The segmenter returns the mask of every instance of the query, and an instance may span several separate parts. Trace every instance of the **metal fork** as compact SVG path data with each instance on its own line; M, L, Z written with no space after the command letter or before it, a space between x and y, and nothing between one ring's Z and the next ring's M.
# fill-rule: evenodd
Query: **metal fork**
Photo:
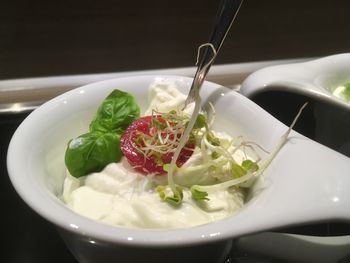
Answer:
M209 42L200 46L198 50L197 61L197 70L193 81L187 98L185 102L185 106L192 102L196 101L196 98L199 97L199 92L201 87L210 68L213 63L220 48L235 18L243 1L244 0L221 0L216 16L214 25L213 30L210 36ZM201 51L204 49L202 53Z

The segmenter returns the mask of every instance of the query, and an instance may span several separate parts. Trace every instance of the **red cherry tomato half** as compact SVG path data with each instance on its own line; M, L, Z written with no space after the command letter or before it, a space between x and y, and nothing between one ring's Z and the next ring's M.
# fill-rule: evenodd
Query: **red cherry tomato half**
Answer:
M165 121L159 116L144 116L134 121L124 132L121 138L120 144L121 150L131 166L136 170L142 173L147 174L151 173L159 175L166 174L164 170L162 165L157 164L156 157L153 155L145 157L139 150L134 147L137 145L136 139L144 134L145 136L150 135L150 125L152 118L157 118L161 123ZM179 168L192 156L194 145L188 143L181 151L176 163ZM168 164L171 162L173 155L172 151L168 153L164 154L160 157L163 164Z

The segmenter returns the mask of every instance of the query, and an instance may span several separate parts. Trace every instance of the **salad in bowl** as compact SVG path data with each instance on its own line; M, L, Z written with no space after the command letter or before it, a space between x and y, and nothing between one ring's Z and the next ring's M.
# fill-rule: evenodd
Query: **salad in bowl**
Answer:
M212 130L215 119L215 108L211 103L206 104L208 112L203 110L198 115L193 117L194 102L185 107L186 96L179 91L174 81L163 79L159 79L150 84L148 96L149 105L145 111L141 111L136 100L131 94L115 89L103 100L89 126L89 131L70 140L65 153L65 162L67 169L67 175L64 184L63 199L71 209L90 218L114 225L141 228L178 228L210 223L224 218L238 211L248 199L249 190L263 171L262 154L267 155L267 151L254 142L245 140L243 136L232 137L225 132ZM194 117L194 124L182 147L181 142L185 129ZM177 150L179 156L174 161Z

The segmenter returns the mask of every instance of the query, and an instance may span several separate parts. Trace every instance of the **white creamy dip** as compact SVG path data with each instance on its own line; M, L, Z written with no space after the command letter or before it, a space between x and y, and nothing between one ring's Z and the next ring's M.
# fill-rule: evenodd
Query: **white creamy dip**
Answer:
M175 207L166 202L161 200L155 187L160 184L167 185L166 176L146 176L134 171L123 157L121 163L110 163L103 171L79 178L75 178L67 174L64 184L63 199L69 208L82 215L101 222L118 226L137 228L184 228L213 222L227 217L242 207L244 202L244 194L235 187L220 191L210 192L209 196L210 200L201 202L193 200L190 190L185 186L190 186L196 179L198 184L202 183L206 184L214 182L200 181L201 176L208 172L208 169L196 170L196 165L203 161L200 151L195 151L191 158L185 163L183 167L194 167L193 170L188 169L181 175L181 168L174 177L175 182L183 186L183 201L180 207ZM145 115L149 115L155 109L162 112L166 112L176 108L182 108L186 96L178 91L173 83L158 81L151 85L149 95L150 107L146 110ZM232 139L226 134L221 133L215 133L224 142ZM236 151L235 158L239 163L244 154L240 151Z
M68 175L64 184L64 192L63 196L64 200L71 209L80 214L95 220L112 225L139 228L181 228L204 224L223 219L237 210L243 205L243 195L239 192L231 190L223 191L217 191L210 194L210 200L205 202L202 207L195 201L192 198L189 190L184 189L184 197L180 208L175 208L167 203L160 200L159 195L154 189L152 177L141 175L133 171L125 160L120 163L113 163L108 165L102 172L92 174L81 179L78 179Z

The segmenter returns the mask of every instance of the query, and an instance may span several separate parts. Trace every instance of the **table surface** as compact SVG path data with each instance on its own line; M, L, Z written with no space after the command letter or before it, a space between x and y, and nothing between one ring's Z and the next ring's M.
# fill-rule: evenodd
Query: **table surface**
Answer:
M207 41L218 1L210 0L183 0L173 1L165 0L139 1L136 6L134 1L98 1L82 0L53 2L40 0L2 0L0 4L0 80L17 78L94 73L119 72L123 71L193 66L198 46ZM350 44L348 12L350 6L350 0L333 0L305 1L301 0L287 1L272 0L258 1L246 0L217 58L216 64L322 56L349 51ZM32 211L17 195L11 185L6 170L6 151L11 136L26 114L0 116L0 190L5 202L1 222L4 227L2 232L4 243L1 248L0 261L9 263L32 262L76 262L58 235L54 227ZM291 232L329 234L329 226L316 225L305 229L290 229ZM344 227L334 226L334 233L344 233ZM346 231L350 233L348 225Z

